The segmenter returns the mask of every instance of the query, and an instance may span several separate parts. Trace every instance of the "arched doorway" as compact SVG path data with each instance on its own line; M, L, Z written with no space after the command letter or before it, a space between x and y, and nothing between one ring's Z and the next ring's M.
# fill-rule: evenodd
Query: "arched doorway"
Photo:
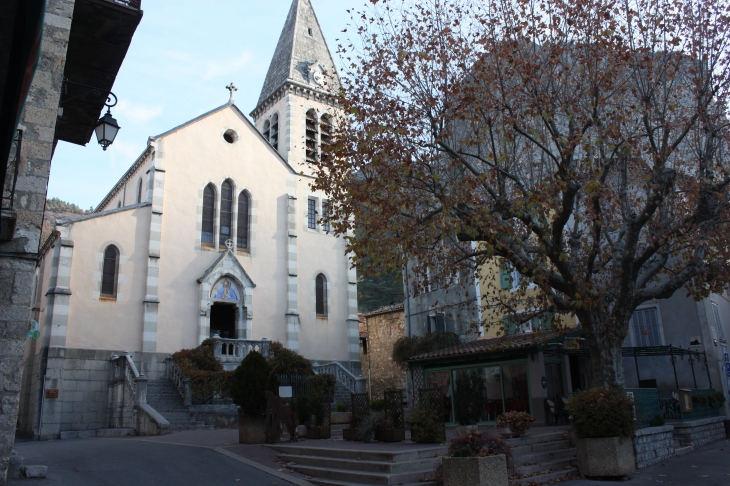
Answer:
M242 292L240 287L236 281L229 276L224 276L215 283L212 288L210 294L210 306L209 329L211 338L216 335L222 338L233 339L242 338L240 331L242 323L245 317L245 307L242 306Z
M215 303L211 306L210 319L210 331L211 337L217 334L220 338L236 338L237 307L235 304L223 303Z

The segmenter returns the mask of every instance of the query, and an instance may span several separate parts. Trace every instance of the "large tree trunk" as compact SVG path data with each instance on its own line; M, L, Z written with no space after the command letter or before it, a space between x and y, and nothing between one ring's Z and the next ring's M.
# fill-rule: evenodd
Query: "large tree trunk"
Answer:
M621 352L625 333L621 331L626 328L627 324L618 325L610 321L610 312L588 311L578 315L584 330L584 336L590 352L591 364L591 387L621 387L625 386L622 356Z

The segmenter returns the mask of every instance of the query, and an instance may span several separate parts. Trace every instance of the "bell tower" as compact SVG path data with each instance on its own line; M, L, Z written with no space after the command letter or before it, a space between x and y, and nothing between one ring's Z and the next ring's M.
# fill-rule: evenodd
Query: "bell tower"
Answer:
M341 86L335 65L310 0L293 0L266 77L256 108L250 113L257 128L269 142L288 162L297 172L310 173L307 162L316 162L331 139L332 118L337 108L335 95L340 91Z

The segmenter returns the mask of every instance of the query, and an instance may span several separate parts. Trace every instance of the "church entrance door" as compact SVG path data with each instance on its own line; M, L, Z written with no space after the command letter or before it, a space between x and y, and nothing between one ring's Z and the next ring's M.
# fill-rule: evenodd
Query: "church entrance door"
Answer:
M227 338L231 339L236 338L236 314L237 308L235 304L220 303L216 303L211 306L210 323L210 333L211 337L215 334L222 338Z

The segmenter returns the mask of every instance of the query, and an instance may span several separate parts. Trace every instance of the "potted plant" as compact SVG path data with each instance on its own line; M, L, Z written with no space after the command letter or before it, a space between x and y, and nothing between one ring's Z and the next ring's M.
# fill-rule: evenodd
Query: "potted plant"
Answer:
M383 427L383 423L385 420L385 411L375 411L371 410L361 417L354 440L360 440L366 442L370 442L375 435L377 429Z
M422 405L416 405L411 411L407 421L411 431L411 441L418 443L442 443L445 439L445 426L437 412Z
M466 437L470 432L478 431L477 424L481 417L481 413L486 402L486 386L479 373L475 370L469 370L457 373L454 385L454 410L456 421L460 424L456 429L456 435L460 437Z
M331 437L331 428L325 424L325 416L329 408L327 403L318 395L313 395L309 396L299 396L295 402L295 409L299 422L306 425L306 437L312 439L326 439Z
M622 477L634 473L636 469L633 445L634 419L634 402L619 389L593 388L576 394L569 399L567 408L576 438L576 447L579 471L585 476L599 476L604 477L615 476Z
M267 400L264 393L269 390L275 393L278 391L278 381L266 359L259 352L252 351L244 359L234 372L231 379L231 396L234 402L239 408L239 443L258 444L276 440L278 438L267 438L265 416Z
M402 390L394 389L389 389L384 391L384 396L383 400L384 406L384 418L376 429L375 435L375 439L380 442L399 442L405 440L405 430L403 406L403 395Z
M500 434L504 436L517 437L521 437L531 426L535 419L528 412L514 411L501 414L497 417L495 426L499 429Z
M343 440L361 440L357 438L358 431L358 427L362 418L357 414L353 412L350 415L349 427L344 429L343 430Z
M466 485L483 486L508 486L508 469L512 469L511 453L508 446L500 439L482 435L479 431L471 431L464 437L458 437L452 440L449 446L449 456L442 458L442 476L444 486L462 486Z

